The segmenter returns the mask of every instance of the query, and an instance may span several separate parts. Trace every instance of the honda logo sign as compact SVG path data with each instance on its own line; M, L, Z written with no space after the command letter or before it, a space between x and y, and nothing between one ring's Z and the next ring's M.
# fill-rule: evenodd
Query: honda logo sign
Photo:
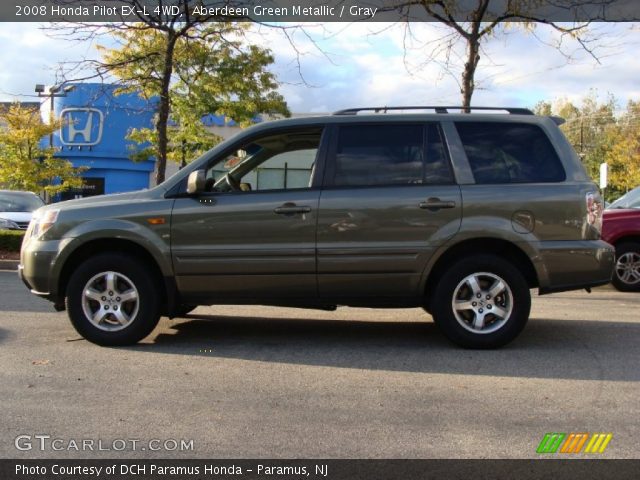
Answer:
M97 145L101 140L103 131L104 115L100 110L93 108L69 108L61 110L60 117L63 122L60 133L60 140L63 145L68 146L90 146Z

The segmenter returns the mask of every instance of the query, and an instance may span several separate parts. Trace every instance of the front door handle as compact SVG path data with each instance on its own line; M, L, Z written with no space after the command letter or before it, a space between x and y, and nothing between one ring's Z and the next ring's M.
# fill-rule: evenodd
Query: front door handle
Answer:
M282 215L287 215L302 214L311 212L311 208L308 206L298 206L294 204L287 203L283 205L274 209L274 213Z
M441 201L439 198L433 197L425 201L419 203L419 208L434 211L441 209L450 208L455 208L456 205L454 201Z

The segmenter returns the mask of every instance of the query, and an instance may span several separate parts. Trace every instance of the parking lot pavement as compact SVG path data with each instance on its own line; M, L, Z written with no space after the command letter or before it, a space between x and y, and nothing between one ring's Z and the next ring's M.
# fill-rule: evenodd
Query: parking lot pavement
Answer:
M375 310L340 308L337 312L241 306L200 307L188 319L162 320L155 332L137 347L101 348L78 338L63 312L55 314L48 303L29 294L13 272L0 272L0 433L0 456L16 458L249 457L420 458L446 457L531 458L546 432L612 432L613 438L602 458L638 458L640 431L640 295L620 293L608 288L533 298L532 319L521 336L511 345L498 351L469 351L454 347L440 335L428 315L419 310ZM193 439L193 451L84 451L68 450L70 440L94 439L111 449L114 440ZM19 435L43 434L62 439L63 451L39 451L36 441L30 451L16 451L14 439Z

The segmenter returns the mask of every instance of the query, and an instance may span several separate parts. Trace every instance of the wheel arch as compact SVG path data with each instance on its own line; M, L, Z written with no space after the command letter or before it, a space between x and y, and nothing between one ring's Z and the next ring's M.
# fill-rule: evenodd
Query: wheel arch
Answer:
M464 257L481 254L495 254L512 262L522 273L530 289L539 286L538 275L533 263L525 252L514 243L503 239L485 237L464 240L449 247L440 254L429 270L424 284L425 300L425 305L430 305L431 296L439 279L451 264Z
M162 312L168 314L174 311L178 303L177 299L178 295L175 281L172 276L164 274L160 265L152 253L142 245L130 239L116 238L95 238L78 245L66 254L66 258L61 268L58 278L56 291L57 303L63 303L70 277L75 269L83 262L96 254L111 253L130 255L143 262L152 270L154 277L158 279L158 284L161 289L161 298L163 298Z
M611 242L610 243L614 246L616 246L623 243L629 242L640 243L640 235L631 234L627 234L616 238Z

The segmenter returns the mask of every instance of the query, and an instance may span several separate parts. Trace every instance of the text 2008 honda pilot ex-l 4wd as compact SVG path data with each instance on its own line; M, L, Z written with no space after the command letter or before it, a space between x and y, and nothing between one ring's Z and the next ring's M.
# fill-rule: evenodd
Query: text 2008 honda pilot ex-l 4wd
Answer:
M537 288L540 294L597 286L610 282L614 259L613 247L600 240L602 202L598 191L558 127L561 119L536 116L524 109L454 113L453 107L399 107L395 109L351 109L328 116L268 122L252 127L219 145L157 187L145 191L75 200L39 208L22 245L20 274L31 291L52 301L58 309L66 308L76 330L88 340L105 346L137 343L154 329L161 315L178 316L201 304L257 304L332 309L339 305L366 307L423 307L450 340L465 347L488 348L504 345L521 332L530 314L530 289Z

